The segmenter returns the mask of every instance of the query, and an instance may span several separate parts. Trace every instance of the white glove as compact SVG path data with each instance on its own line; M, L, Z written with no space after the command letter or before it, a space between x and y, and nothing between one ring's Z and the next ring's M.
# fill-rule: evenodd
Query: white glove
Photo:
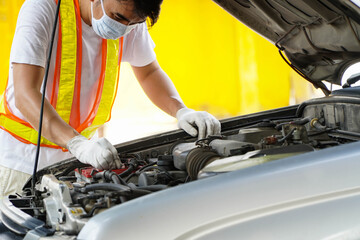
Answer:
M178 126L189 134L194 137L198 134L198 139L204 138L210 135L220 135L221 131L221 125L219 121L215 117L208 113L204 111L197 111L185 107L177 111L176 116L178 120ZM197 126L198 130L194 127Z
M96 168L100 170L111 169L117 168L117 169L121 168L121 162L116 149L107 139L103 138L92 140L88 140L85 136L79 135L69 140L66 146L70 153L72 153L80 162L91 165Z

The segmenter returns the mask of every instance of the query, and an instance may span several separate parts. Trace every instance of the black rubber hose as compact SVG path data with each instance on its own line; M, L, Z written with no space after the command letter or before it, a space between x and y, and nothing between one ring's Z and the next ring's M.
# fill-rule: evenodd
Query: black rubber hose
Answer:
M311 133L306 134L309 136L307 137L311 137L323 134L324 133L330 132L337 129L338 128L330 128L323 130L317 132Z
M111 175L111 180L116 184L121 184L119 177L115 174L113 175Z
M299 120L291 121L290 124L303 125L304 125L310 122L312 120L308 117L306 117L304 118Z
M135 174L136 173L131 173L125 180L126 183L128 183L128 182Z
M125 180L125 182L127 182L137 173L139 173L143 171L143 169L148 168L146 167L152 166L157 164L157 162L153 162L151 163L146 165L137 170L137 172L135 173L133 172L128 176L127 177Z
M140 173L146 171L155 169L161 171L167 172L165 169L159 166L148 166L146 167L141 170L139 170Z
M297 128L293 128L287 135L282 138L278 140L278 143L282 143L283 142L289 138L290 138L293 133L296 129Z
M155 169L165 173L170 179L174 179L173 178L169 172L163 168L159 166L149 166L145 168L138 172L141 172L139 173L144 172L150 170L151 170Z
M126 177L132 173L135 169L135 166L132 164L131 164L128 169L118 175L118 176L122 178L122 177Z
M96 173L93 177L95 179L99 179L104 178L104 172L100 172Z
M121 177L121 178L129 176L138 166L138 160L136 159L131 159L129 164L129 168L123 172L118 175Z
M300 125L304 125L309 122L310 122L311 119L306 117L306 118L299 119L290 121L289 122L285 122L278 124L274 127L276 130L280 131L284 125L293 124Z
M148 191L150 190L135 188L137 189L133 189L132 191L132 195L135 195L135 197L138 197L152 193L152 191Z
M350 136L356 137L360 137L360 133L353 132L342 130L333 130L330 132L338 133Z
M110 171L105 171L104 175L106 179L108 179L112 181L117 184L121 184L127 186L127 183L118 175L114 172Z
M132 189L130 187L119 184L109 183L96 183L98 184L94 184L88 185L82 188L78 189L81 193L87 193L91 191L99 190L112 191L116 191L123 192L127 194L131 193L132 191Z
M129 185L128 186L134 191L132 192L136 194L134 195L140 196L145 195L153 192L145 189L140 188L133 183L129 183Z
M98 204L95 204L91 210L90 209L89 213L82 215L80 215L80 218L89 218L93 216L95 212L95 210L99 209L103 209L107 208L106 205L105 205L102 203Z
M79 189L74 189L82 193L87 193L93 191L99 190L110 191L115 191L126 196L137 197L145 195L152 193L152 191L147 190L143 189L133 188L119 184L109 183L99 183L95 184L92 184Z
M107 181L111 181L116 184L121 184L127 186L127 183L120 177L114 172L110 171L111 170L107 170L102 172L97 173L94 175L94 179L98 179L102 178Z

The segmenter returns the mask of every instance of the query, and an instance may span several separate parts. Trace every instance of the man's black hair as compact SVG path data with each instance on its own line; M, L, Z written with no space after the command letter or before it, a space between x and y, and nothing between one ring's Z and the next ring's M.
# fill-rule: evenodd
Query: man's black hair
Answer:
M162 5L163 0L134 0L134 3L137 15L141 18L146 18L148 17L150 21L150 27L154 25L157 21L158 20L161 8L161 3Z

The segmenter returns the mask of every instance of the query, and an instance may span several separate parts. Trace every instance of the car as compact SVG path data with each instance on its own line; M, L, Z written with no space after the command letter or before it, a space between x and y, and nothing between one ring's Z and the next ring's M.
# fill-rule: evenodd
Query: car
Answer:
M1 201L0 212L0 239L9 239L208 239L360 239L360 104L360 87L353 86L360 78L357 73L342 81L345 71L360 61L360 2L356 0L213 0L220 6L249 27L272 42L286 62L305 79L324 92L325 96L308 100L300 104L221 120L222 128L221 135L197 139L191 137L180 129L115 145L124 167L110 171L99 171L72 158L40 170L36 173L34 190L30 178L20 194L8 196ZM341 89L330 91L325 83L342 86Z

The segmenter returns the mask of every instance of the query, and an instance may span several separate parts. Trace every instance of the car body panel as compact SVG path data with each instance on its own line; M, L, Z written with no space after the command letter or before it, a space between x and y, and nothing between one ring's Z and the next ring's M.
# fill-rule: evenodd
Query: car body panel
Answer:
M356 209L360 208L357 201L360 196L359 181L360 159L360 142L345 145L284 159L190 183L137 199L115 207L92 218L79 234L78 239L86 239L113 238L118 235L125 235L129 239L141 239L154 233L157 239L217 239L211 234L219 234L228 228L236 231L239 237L262 236L268 235L268 239L275 239L275 235L287 240L286 236L301 236L304 231L311 232L311 223L324 224L321 230L313 231L313 236L326 237L359 225L360 217ZM135 225L142 226L142 231L132 231ZM288 221L294 221L291 228L286 227ZM269 224L273 219L278 219L279 223ZM339 216L339 219L329 218L328 215ZM262 233L258 236L254 229L258 229ZM262 227L267 222L268 228ZM355 207L349 210L349 206ZM346 221L342 216L346 216ZM339 224L341 218L343 222ZM309 216L311 212L315 213Z
M284 52L294 68L317 87L323 87L321 81L326 81L340 85L341 83L341 76L348 66L360 60L360 8L353 1L347 0L305 0L301 1L295 0L269 0L265 1L261 0L213 0L240 21L267 39Z
M358 121L360 114L360 88L353 87L329 93L322 81L340 84L342 73L347 66L359 60L360 44L360 11L356 1L336 0L213 0L241 21L271 41L288 59L291 67L306 79L324 90L329 96L307 101L301 104L222 120L222 136L210 136L204 139L196 140L181 130L164 133L116 145L119 156L124 166L121 173L100 172L90 167L90 178L81 171L89 167L72 158L40 170L36 174L36 191L30 191L31 179L24 187L23 196L11 196L1 201L0 232L6 228L23 235L27 239L77 239L81 240L116 239L286 239L360 239L360 233L360 125ZM179 145L185 143L196 148L182 150ZM225 168L222 161L230 166ZM216 148L210 144L217 142ZM2 234L12 234L8 231Z

